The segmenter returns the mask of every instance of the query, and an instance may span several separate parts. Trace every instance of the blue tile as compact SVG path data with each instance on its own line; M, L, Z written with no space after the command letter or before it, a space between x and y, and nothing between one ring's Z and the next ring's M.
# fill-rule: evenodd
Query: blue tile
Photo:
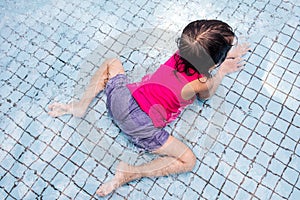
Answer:
M300 99L299 95L296 94L299 94L300 90L300 88L298 87L294 87L296 86L292 87L292 89L290 93L291 96L298 100L300 100Z
M289 122L291 122L293 119L294 115L294 111L291 110L284 107L281 112L279 116L283 119Z
M72 198L70 199L75 199L75 197L77 194L78 193L73 191L79 191L79 189L77 185L75 185L75 184L72 180L63 192L63 194L69 197L69 199Z
M281 33L280 35L279 33L278 42L284 45L286 45L290 38L291 37L285 34Z
M241 199L245 200L253 198L252 197L252 195L243 189L240 188L237 193L235 197L235 199Z
M25 200L29 200L38 198L38 195L32 191L30 191L27 193L26 194L23 198Z
M269 73L268 74L268 75L265 81L269 84L275 88L277 88L278 83L280 82L280 78L279 77L274 75L275 74Z
M299 125L300 121L300 114L296 114L293 118L292 125L293 123L296 127L298 123Z
M78 165L79 166L81 166L86 159L87 159L87 155L84 153L78 150L71 156L71 161L72 161Z
M295 81L294 84L295 85L299 87L300 87L300 77L298 76Z
M227 100L231 103L235 104L238 100L240 97L241 96L236 93L231 91L229 91L226 97Z
M237 122L240 123L243 121L246 116L246 113L242 111L244 110L239 109L233 109L233 110L230 115L231 118ZM224 120L225 122L225 119Z
M6 137L6 140L5 138L1 146L8 152L10 152L12 150L16 143L16 141L9 137Z
M38 158L37 155L34 154L30 151L26 151L23 155L22 153L22 158L21 156L20 160L23 164L27 166L31 166Z
M281 118L277 118L277 119L274 125L272 126L275 128L278 130L279 130L283 133L286 133L290 125L290 123L286 121L288 119L282 118L286 120L282 120Z
M288 48L285 48L282 54L282 56L289 58L292 58L296 53L296 51L292 49Z
M295 170L289 167L288 167L284 170L283 175L283 179L287 181L289 184L294 185L296 184L298 178L297 178L299 173L300 172L298 172Z
M89 174L85 171L83 169L79 168L79 170L78 170L73 178L74 181L78 186L83 187L87 178L88 178Z
M42 192L41 196L43 196L50 199L57 199L60 194L59 191L51 186L49 186Z
M206 154L203 160L203 164L204 163L211 167L212 168L214 168L218 165L219 159L220 158L216 157L214 153L209 153L207 154Z
M6 191L10 191L14 186L14 182L18 181L17 180L16 178L9 173L4 174L6 175L1 175L1 182L0 180L1 185Z
M224 130L229 131L227 132L232 133L236 132L240 125L241 124L237 124L239 123L232 121L234 120L227 120L226 124L224 128Z
M242 174L246 174L251 166L252 162L252 161L242 155L240 155L235 165L236 167Z
M190 188L187 188L187 189L184 194L182 199L184 200L197 199L199 198L199 194L195 191Z
M44 130L43 134L39 135L39 139L40 141L45 143L46 144L50 144L50 143L54 137L55 135L53 132L48 129Z
M61 148L65 145L64 144L67 142L59 136L57 136L53 138L51 144L50 144L52 148L58 151L62 149Z
M200 193L201 193L201 192L205 186L206 185L206 181L204 180L203 179L200 175L199 176L197 172L197 175L193 176L192 179L190 186L191 188L192 189Z
M253 131L252 130L247 128L243 126L240 126L239 130L237 131L235 137L237 137L243 140L243 141L247 141L250 137L251 136Z
M225 176L224 178L223 174L221 175L218 173L214 173L210 180L210 183L215 187L218 189L222 189L221 188L225 181Z
M281 104L286 101L284 100L287 98L287 94L289 94L285 92L281 92L281 91L277 89L277 91L276 89L273 95L272 99L280 103Z
M20 100L24 94L18 91L14 91L9 95L8 99L9 98L14 102L16 102Z
M280 177L273 174L274 173L268 172L267 172L266 176L263 178L261 183L268 186L270 188L274 188L279 180L280 180Z
M164 195L166 192L166 190L162 188L157 185L154 185L149 192L148 195L155 199L161 199ZM177 194L173 193L171 193L175 195Z
M229 162L231 164L235 163L237 158L238 158L239 154L237 152L230 148L226 148L225 150L225 154L223 156L224 161Z
M50 165L48 165L43 171L41 177L42 175L43 179L48 180L46 181L51 181L57 172L57 170L53 167Z
M200 195L203 195L204 198L209 199L216 199L216 198L218 194L218 190L210 184L208 184L204 189L202 194Z
M27 169L28 168L23 165L24 164L17 163L15 163L10 170L10 171L15 177L20 178L22 177ZM4 174L4 172L2 173L1 171L1 174Z
M291 149L289 150L292 151L295 149L296 145L300 144L298 143L292 139L287 136L283 139L283 140L280 146L287 149Z
M222 79L222 85L227 86L225 87L229 88L233 85L234 81L232 78L225 76L227 77L224 77L223 81Z
M118 188L116 191L116 193L117 193L122 196L128 196L134 189L133 185L131 184L127 184L123 185L124 186ZM113 197L112 199L114 199Z
M294 97L290 96L288 96L286 100L285 106L292 110L297 110L300 105L300 101L295 99Z
M259 150L251 145L247 144L244 148L242 152L242 154L246 156L248 158L252 160L257 154Z
M223 192L227 195L231 197L231 199L233 198L238 188L238 186L236 184L229 180L226 180L226 181L222 189Z
M275 189L276 192L285 198L288 198L293 189L293 186L286 182L285 180L281 179L278 184L276 188Z
M106 154L106 150L97 146L96 146L91 153L91 157L92 157L98 161L102 160L105 154Z
M197 171L197 174L202 178L206 180L209 180L212 174L213 174L213 170L208 166L203 164L202 163Z
M237 82L236 81L233 85L233 87L231 87L231 91L233 91L237 93L237 94L241 94L244 90L245 89L245 85L249 84L247 83L243 83L245 82L241 81L241 83ZM248 78L249 80L247 81L247 77L244 77L247 75L241 75L242 77L240 78L241 77L237 77L239 78L242 80L246 81L249 82L250 78ZM243 71L240 72L240 73L241 74Z
M258 122L257 127L256 125L255 131L260 135L265 137L266 136L267 136L271 129L271 127L267 124L260 122Z
M223 140L222 139L220 140L219 141L220 137L219 135L218 140L218 141L214 143L213 150L213 152L217 158L215 158L219 163L219 158L223 153L225 149L225 146L219 142Z
M284 135L283 133L275 129L271 129L268 135L267 136L268 139L276 144L280 144L282 139L283 139Z
M243 179L244 179L244 175L239 171L237 169L233 168L230 173L228 177L230 180L237 184L241 184Z
M150 191L154 184L154 181L152 179L148 178L143 178L139 180L138 181L138 182L135 188L138 190L142 191L147 194ZM163 178L162 179L165 177L162 177L160 178L159 179Z
M260 45L258 45L257 47L256 45L255 52L256 53L262 57L266 57L265 56L269 50L269 49L264 46ZM264 38L261 43L261 44L265 44L266 46L266 44L270 45L273 43L269 40L268 42L267 38ZM266 42L263 42L264 41Z
M50 162L58 153L53 150L53 149L48 146L45 151L41 154L41 158L45 160L45 161L49 161Z
M85 186L84 184L84 189L91 195L95 194L95 193L99 186L99 183L95 177L89 176L86 181Z
M62 171L63 173L71 178L71 177L75 175L75 174L78 169L78 167L73 163L69 161L63 166Z
M237 105L240 106L243 111L247 113L244 114L248 114L249 109L251 102L249 99L252 99L248 97L246 93L245 96L243 93L243 95L245 98L242 97L238 100Z
M265 108L264 108L259 104L255 102L251 102L253 103L250 105L249 111L249 115L252 116L256 118L260 118L263 114Z
M234 137L231 142L230 145L231 148L233 149L237 152L241 152L243 148L243 147L245 144L245 142L240 139L236 137Z
M286 131L286 135L287 135L291 138L292 138L297 141L299 141L300 136L299 134L295 134L299 131L299 128L295 127L297 126L291 125L290 126L287 132Z
M269 98L264 95L260 93L260 94L257 95L255 99L255 102L264 108L266 107L269 102Z
M67 176L59 172L55 175L55 176L51 182L56 188L58 188L63 191L68 186L70 181L72 181Z
M102 158L102 162L101 162L105 167L110 168L110 167L116 160L116 158L110 154L106 153L103 159Z
M284 169L286 166L278 160L276 159L272 159L270 165L269 164L268 169L272 172L274 173L272 174L281 175L283 173Z
M260 80L265 80L266 77L268 73L268 71L265 71L268 69L264 68L257 68L256 73L255 71L255 76ZM263 64L261 64L261 66L266 65L268 65L268 67L266 68L270 68L270 66L274 65L270 62L266 60L265 61L264 59ZM263 84L263 86L264 88L266 84Z
M297 155L300 155L300 145L297 145L295 152Z
M261 116L261 121L265 123L266 124L270 125L271 126L274 124L277 118L278 117L273 114L267 111L265 112L264 113L262 117ZM271 130L272 132L272 129Z
M217 171L219 173L224 177L227 177L232 167L227 163L223 161L220 161L218 166Z
M41 194L44 189L48 186L48 183L44 180L42 178L38 178L34 184L33 183L32 189L35 193L40 194Z
M291 194L289 198L291 200L297 200L299 198L300 194L300 190L294 189L291 193Z
M233 199L231 198L227 195L222 192L222 193L219 194L218 199L223 200L229 200Z
M34 169L37 173L38 174L42 174L44 170L48 164L40 159L37 159L34 163L33 162L31 166L30 166L33 171Z
M279 146L268 140L265 140L263 146L262 145L262 150L268 154L269 155L273 155L275 152L279 147Z
M266 47L271 47L273 45L274 41L271 37L265 36L261 39L261 40L260 44ZM268 6L270 6L269 4Z
M151 198L147 196L143 191L137 190L136 189L134 190L129 194L128 199L146 199L144 200L149 199Z
M51 163L55 168L60 169L61 169L63 165L67 162L67 159L61 155L59 153L52 161Z
M250 173L246 174L254 180L261 180L265 174L266 172L266 166L262 166L262 165L255 162L254 162L250 168L249 172Z
M186 189L186 187L183 183L179 181L176 181L172 183L168 189L168 192L174 195L179 198L182 198L183 194Z
M260 199L270 199L271 194L272 196L272 191L267 188L261 184L259 184L257 189L255 193L256 196Z
M288 47L289 47L294 50L298 50L297 49L299 46L299 41L295 41L297 40L295 38L291 38L291 40L289 42Z
M92 171L96 168L97 164L97 163L93 158L89 157L85 160L85 161L82 166L82 168L88 171Z

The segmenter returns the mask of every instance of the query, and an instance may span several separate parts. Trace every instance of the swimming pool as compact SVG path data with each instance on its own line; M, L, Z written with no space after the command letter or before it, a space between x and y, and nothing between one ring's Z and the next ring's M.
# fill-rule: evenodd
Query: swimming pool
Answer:
M103 199L287 199L297 199L300 195L300 147L299 143L300 133L300 82L299 71L300 57L299 53L300 35L300 1L274 0L246 0L236 1L224 0L216 2L211 0L191 1L124 0L105 1L35 0L33 4L23 1L1 1L0 6L1 11L0 32L0 78L1 82L0 117L0 199L98 199L95 193L99 185L113 176L117 164L121 159L133 164L140 164L153 158L153 156L139 151L132 145L112 122L106 110L106 96L101 92L90 106L87 115L82 118L65 116L53 119L47 115L47 106L54 101L66 102L80 97L93 72L106 57L117 56L122 60L127 73L132 80L138 80L143 75L152 71L177 49L175 41L185 24L189 21L202 18L216 18L227 22L237 31L239 42L250 41L253 50L246 56L247 64L244 70L226 77L213 99L203 102L197 101L183 112L178 120L170 124L166 129L193 149L197 157L197 163L192 173L156 178L145 178L126 185Z

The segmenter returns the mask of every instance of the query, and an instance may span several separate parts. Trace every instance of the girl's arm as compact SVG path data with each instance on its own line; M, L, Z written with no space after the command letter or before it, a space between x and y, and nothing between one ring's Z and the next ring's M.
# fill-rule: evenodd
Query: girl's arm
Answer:
M244 56L249 50L250 52L250 47L248 43L244 43L235 47L231 50L228 53L227 57L223 63L221 64L220 68L216 74L211 78L203 78L198 81L194 81L191 83L194 90L198 95L201 99L207 99L214 95L218 87L221 83L224 77L228 74L241 70L245 64L244 59L241 57Z
M237 58L231 59L227 59L221 64L220 68L216 74L213 77L205 79L199 80L196 87L196 91L201 99L207 99L214 95L218 87L221 83L223 79L226 75L234 72L243 69L244 64L245 64L242 58L238 57Z

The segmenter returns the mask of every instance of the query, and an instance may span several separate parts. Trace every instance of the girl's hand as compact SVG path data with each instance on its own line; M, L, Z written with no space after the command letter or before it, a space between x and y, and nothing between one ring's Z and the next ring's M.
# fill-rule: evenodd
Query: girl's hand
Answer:
M224 74L223 75L229 74L240 70L244 68L245 63L243 58L239 57L235 57L237 58L230 58L229 60L229 58L224 61L221 65L220 68L220 72Z
M250 44L248 43L241 43L243 44L238 44L237 46L230 48L232 49L228 52L227 57L228 59L233 58L241 57L251 50L250 48Z

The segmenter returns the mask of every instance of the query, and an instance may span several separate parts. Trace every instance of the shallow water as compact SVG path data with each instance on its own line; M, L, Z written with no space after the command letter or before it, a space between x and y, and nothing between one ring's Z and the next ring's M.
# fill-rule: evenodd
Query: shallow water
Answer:
M158 178L146 178L132 182L122 187L104 199L288 199L297 199L300 194L300 158L299 133L300 116L299 103L300 81L299 56L300 36L299 17L300 1L272 0L268 1L254 0L228 1L158 1L154 0L124 1L50 1L36 0L32 2L18 1L0 1L0 8L0 142L0 199L98 199L95 193L98 186L113 176L115 168L120 160L135 164L142 164L156 157L134 147L112 122L105 105L106 96L101 92L90 106L85 117L77 118L66 116L54 119L47 115L47 105L54 101L67 101L80 98L92 74L106 57L115 56L120 58L129 77L132 81L140 80L143 75L152 72L176 50L176 39L187 22L201 18L216 18L226 21L235 29L240 42L247 41L251 43L252 51L245 57L247 64L244 70L226 77L213 98L207 101L197 101L183 112L178 119L166 127L170 133L184 142L193 150L197 157L197 164L193 171L189 173Z

